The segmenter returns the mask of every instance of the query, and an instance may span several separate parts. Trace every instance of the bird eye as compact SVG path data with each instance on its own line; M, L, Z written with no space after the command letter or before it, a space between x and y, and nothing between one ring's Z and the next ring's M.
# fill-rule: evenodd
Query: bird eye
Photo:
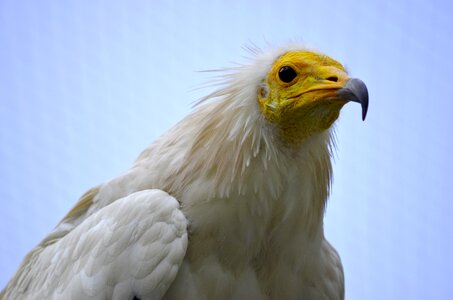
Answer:
M286 83L288 83L292 81L297 75L296 71L292 68L288 66L284 66L280 68L278 75L280 79L281 80Z

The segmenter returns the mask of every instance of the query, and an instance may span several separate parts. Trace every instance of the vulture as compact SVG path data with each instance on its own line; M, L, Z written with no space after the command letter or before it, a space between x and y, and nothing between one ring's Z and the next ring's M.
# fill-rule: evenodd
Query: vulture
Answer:
M361 104L363 120L368 109L368 91L361 79L351 78L342 64L326 55L297 44L291 44L266 50L253 50L249 62L223 71L215 82L216 89L197 103L192 112L156 140L140 154L130 169L117 177L88 190L48 236L26 255L17 271L0 294L1 299L246 299L320 299L331 300L344 299L344 275L341 260L335 249L324 237L323 219L332 179L333 126L343 106L349 102Z

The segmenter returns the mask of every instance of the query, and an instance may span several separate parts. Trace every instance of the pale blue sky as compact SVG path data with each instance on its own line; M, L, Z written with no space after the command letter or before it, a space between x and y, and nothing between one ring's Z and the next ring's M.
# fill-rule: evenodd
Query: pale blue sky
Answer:
M453 206L452 201L453 145L451 141L453 100L451 89L453 41L453 1L443 1L202 1L16 1L0 0L0 202L0 289L4 286L26 253L50 231L84 191L125 171L141 150L190 111L191 103L211 90L193 89L209 79L201 70L232 66L234 62L245 62L243 46L252 42L258 45L281 44L292 39L302 40L344 63L353 75L362 79L369 87L370 105L367 121L361 122L359 105L346 105L337 124L338 147L334 168L335 180L325 219L326 235L339 251L346 269L346 299L449 299L453 293Z

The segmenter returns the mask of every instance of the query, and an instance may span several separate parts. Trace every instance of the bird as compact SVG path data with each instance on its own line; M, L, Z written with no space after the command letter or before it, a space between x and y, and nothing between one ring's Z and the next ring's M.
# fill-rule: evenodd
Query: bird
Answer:
M191 113L157 139L140 154L129 170L87 191L49 234L25 256L17 271L0 294L1 299L276 299L332 300L344 299L344 272L339 254L324 236L323 218L331 188L334 141L334 125L344 104L355 102L360 104L364 121L368 110L368 93L366 85L359 79L350 77L343 65L327 55L296 42L266 49L252 48L247 62L223 70L213 81L215 89L195 104Z

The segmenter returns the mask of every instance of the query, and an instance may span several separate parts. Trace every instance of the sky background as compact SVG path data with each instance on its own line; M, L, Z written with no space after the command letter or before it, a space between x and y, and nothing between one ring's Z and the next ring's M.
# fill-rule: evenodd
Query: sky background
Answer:
M362 123L359 105L346 105L336 126L338 144L334 166L334 183L325 218L325 234L341 255L346 275L346 299L450 299L453 292L453 179L452 109L453 1L346 1L87 1L0 1L0 289L4 286L18 266L24 255L48 233L86 190L119 174L129 167L140 151L189 112L193 102L212 89L195 89L210 78L197 71L229 66L246 61L243 46L253 43L259 46L280 45L295 39L314 47L342 62L354 77L360 78L369 86L370 102L367 120Z

